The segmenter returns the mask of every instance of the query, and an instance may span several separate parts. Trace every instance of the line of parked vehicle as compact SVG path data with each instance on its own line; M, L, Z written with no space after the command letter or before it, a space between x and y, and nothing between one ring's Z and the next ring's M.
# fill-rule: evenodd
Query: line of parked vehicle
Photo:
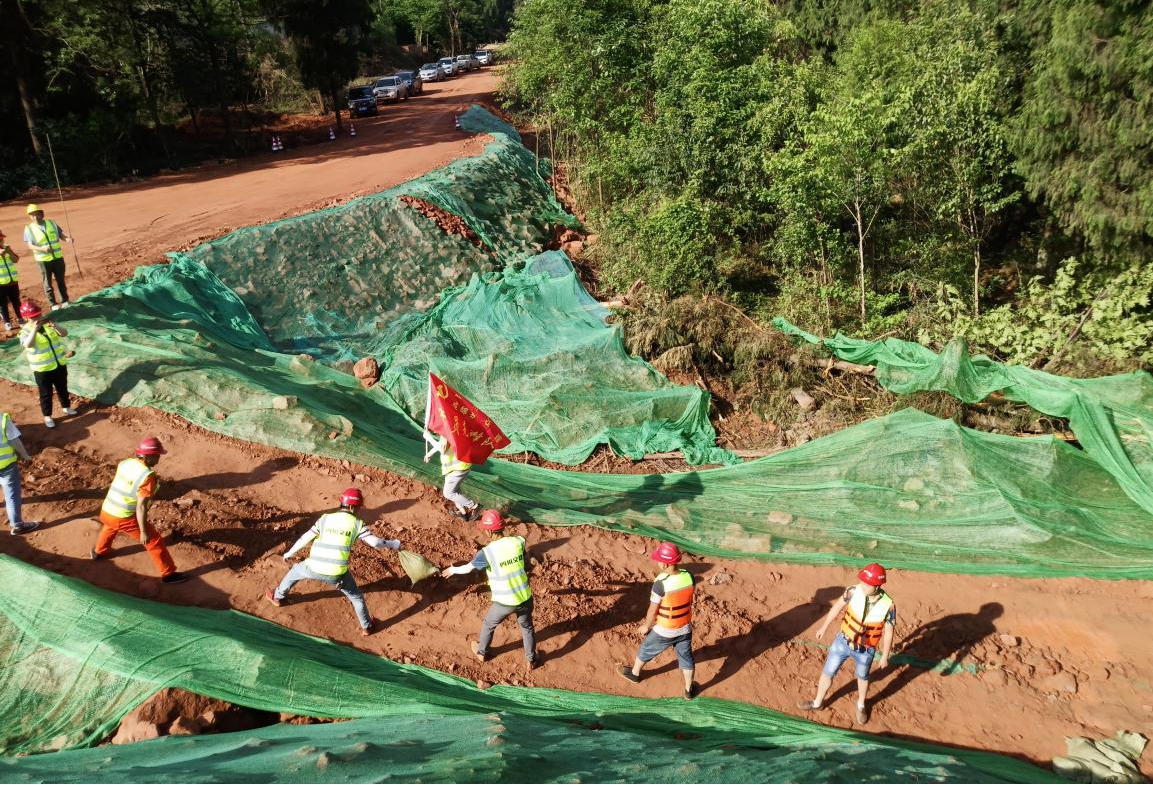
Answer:
M445 56L435 62L423 64L420 69L401 71L378 79L373 83L353 87L348 90L347 102L350 118L378 114L380 104L398 102L422 93L424 82L438 82L494 63L494 52L482 49L470 54L462 54L455 57Z

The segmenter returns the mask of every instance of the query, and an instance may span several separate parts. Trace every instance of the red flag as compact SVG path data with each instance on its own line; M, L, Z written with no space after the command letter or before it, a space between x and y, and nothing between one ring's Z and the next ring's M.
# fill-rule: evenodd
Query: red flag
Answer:
M438 377L430 372L425 421L426 439L430 431L447 439L450 446L460 460L474 465L484 463L492 452L510 444L510 440L486 414Z

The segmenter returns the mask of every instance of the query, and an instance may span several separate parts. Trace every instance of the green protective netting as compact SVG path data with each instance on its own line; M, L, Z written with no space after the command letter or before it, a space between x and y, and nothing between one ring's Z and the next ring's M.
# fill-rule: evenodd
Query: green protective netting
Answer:
M600 443L608 443L616 453L638 459L647 453L681 450L689 463L735 463L739 459L715 445L715 433L708 423L709 395L697 388L674 385L645 362L626 354L619 328L606 326L607 310L586 293L565 254L552 251L532 258L523 270L483 277L474 276L467 286L445 292L438 305L413 321L381 357L383 386L414 420L423 421L430 368L472 400L484 400L482 407L512 440L502 454L530 450L555 461L572 465L582 463Z
M588 524L675 541L694 552L794 562L855 565L864 559L892 566L934 571L1032 576L1078 575L1117 578L1153 578L1153 529L1148 513L1130 499L1106 470L1085 453L1050 437L1021 438L976 432L913 410L906 410L750 463L718 469L661 475L611 475L556 471L493 458L469 475L466 490L486 505L502 506L523 519L557 525ZM314 361L277 353L239 301L204 267L185 262L139 270L133 281L86 297L59 314L77 354L70 366L71 388L82 395L126 406L151 406L178 414L212 431L296 451L351 460L440 484L436 467L424 463L420 429L379 386L363 391L352 377ZM0 360L0 375L29 384L29 368L10 339Z
M386 386L412 418L422 419L430 368L488 413L513 440L503 453L532 451L553 462L580 464L600 443L634 459L652 452L683 451L689 463L733 463L736 456L715 446L716 435L708 417L709 396L695 387L674 385L643 361L626 354L619 330L605 323L609 314L583 290L566 256L558 252L539 255L554 225L576 223L559 205L540 171L546 166L522 145L516 131L478 106L462 115L463 128L494 135L482 155L459 160L393 189L311 214L244 229L170 257L186 269L198 262L217 274L243 302L278 351L309 356L340 366L363 356L375 356L386 370ZM449 235L401 199L415 196L460 218L494 253L489 256L458 235Z
M253 708L323 717L365 718L357 722L315 726L278 726L245 733L194 738L176 737L117 747L67 751L0 760L0 778L7 782L231 781L423 781L446 782L572 781L697 782L821 781L1058 782L1050 773L1009 758L833 729L746 704L707 698L650 700L553 690L498 686L482 691L466 680L417 666L404 665L298 633L246 614L162 605L109 592L0 555L0 634L6 642L0 669L0 750L9 756L94 744L109 734L124 714L163 687L176 687Z
M1065 418L1086 454L1112 475L1123 490L1147 512L1153 513L1153 377L1144 371L1090 379L1068 378L1021 366L1000 364L982 355L970 357L965 340L953 339L940 355L919 344L893 339L874 342L849 338L838 333L833 339L822 339L801 330L780 317L773 324L786 333L821 346L850 362L876 366L876 377L884 387L900 394L929 390L943 391L972 404L1000 391L1009 400L1023 402L1045 415Z

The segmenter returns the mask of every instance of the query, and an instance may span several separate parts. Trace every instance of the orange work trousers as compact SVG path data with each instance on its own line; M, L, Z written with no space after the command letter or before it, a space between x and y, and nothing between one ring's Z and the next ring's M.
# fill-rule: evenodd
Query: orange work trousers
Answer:
M123 518L115 518L101 511L100 520L103 525L98 537L94 550L98 556L104 556L109 552L112 542L118 534L123 534L135 540L140 541L139 527L135 517ZM156 565L162 578L177 571L175 564L165 545L161 536L150 523L146 522L145 529L148 539L144 542L144 546Z

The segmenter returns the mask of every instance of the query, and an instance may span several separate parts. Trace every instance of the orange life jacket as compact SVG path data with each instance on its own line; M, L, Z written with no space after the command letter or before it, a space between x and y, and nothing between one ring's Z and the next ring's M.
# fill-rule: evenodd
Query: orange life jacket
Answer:
M853 648L876 648L881 641L886 621L893 606L893 600L882 590L872 598L867 597L859 588L854 587L852 596L844 614L841 630Z
M683 569L673 573L661 573L656 580L663 585L665 592L658 609L656 625L668 629L677 629L690 625L692 616L693 580L691 574Z

